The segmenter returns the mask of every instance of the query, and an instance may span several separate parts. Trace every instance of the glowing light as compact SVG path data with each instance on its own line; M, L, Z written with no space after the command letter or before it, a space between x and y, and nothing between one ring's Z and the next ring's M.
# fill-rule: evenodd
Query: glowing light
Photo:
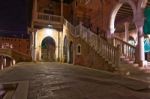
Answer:
M47 26L51 28L52 26L53 25L49 25Z
M52 35L52 29L46 28L45 31L46 34L48 35Z
M148 36L150 39L150 34Z

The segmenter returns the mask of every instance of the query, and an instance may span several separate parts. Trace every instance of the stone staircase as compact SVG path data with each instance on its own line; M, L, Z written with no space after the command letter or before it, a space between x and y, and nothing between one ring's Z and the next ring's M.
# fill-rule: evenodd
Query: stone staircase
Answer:
M120 68L120 74L127 75L136 75L138 74L145 75L146 78L147 74L149 75L150 71L150 62L146 63L148 64L143 67L140 67L138 63L136 63L135 57L138 57L136 53L136 47L122 40L118 37L114 37L114 46L120 45L121 47L119 48L121 48L120 52L121 50L120 63L119 70ZM138 78L137 76L136 78Z
M1 48L0 51L0 55L8 56L13 58L17 61L16 62L28 61L31 61L32 60L31 57L23 53L17 51L13 49L5 48Z
M116 47L109 43L101 37L97 35L85 27L81 24L75 27L70 23L66 20L64 20L64 25L68 28L69 32L68 31L68 36L70 36L70 37L75 39L78 38L82 39L85 43L89 45L89 47L90 47L101 57L107 62L109 66L112 66L109 68L112 68L113 66L114 70L115 68L116 70L119 65L120 61L119 55L120 57L120 50L119 46Z
M82 39L85 43L89 45L89 47L90 47L101 57L108 63L108 66L112 66L110 68L114 67L113 68L117 71L117 73L124 75L129 75L133 73L134 74L138 72L142 72L145 71L149 72L150 68L140 68L138 64L136 63L135 62L136 53L135 46L132 45L124 41L117 37L114 37L113 42L113 44L111 44L95 33L94 33L85 27L81 24L75 27L70 23L66 20L64 20L64 24L69 30L70 31L68 35L71 35L71 37L78 38ZM150 63L148 63L148 66L150 66Z

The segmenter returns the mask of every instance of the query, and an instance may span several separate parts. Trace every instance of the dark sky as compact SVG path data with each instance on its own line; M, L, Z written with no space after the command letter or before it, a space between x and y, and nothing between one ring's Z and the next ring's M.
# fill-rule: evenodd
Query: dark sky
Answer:
M15 33L11 35L13 35L16 33L14 32L21 33L25 33L27 29L27 0L1 0L0 7L0 34L4 35L5 34L1 32L4 31ZM6 35L11 33L5 33Z
M18 37L22 37L22 35L27 35L27 25L29 25L31 20L32 2L32 0L1 0L0 7L0 36L9 36ZM72 2L72 0L64 0L64 2L68 3ZM53 0L55 1L59 1L60 3L60 0Z

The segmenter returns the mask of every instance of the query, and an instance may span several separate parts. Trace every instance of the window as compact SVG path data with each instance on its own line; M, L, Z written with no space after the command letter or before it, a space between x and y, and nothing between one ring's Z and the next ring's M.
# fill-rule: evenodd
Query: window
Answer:
M77 55L81 55L81 45L79 43L77 46Z

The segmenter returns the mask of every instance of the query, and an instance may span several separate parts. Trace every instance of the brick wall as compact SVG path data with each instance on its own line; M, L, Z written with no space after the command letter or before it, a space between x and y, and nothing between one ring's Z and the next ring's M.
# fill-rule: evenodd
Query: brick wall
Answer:
M2 48L2 45L7 48L11 48L11 46L13 50L14 49L27 55L30 55L30 43L29 39L14 38L7 37L0 37L0 48Z
M109 64L100 56L90 47L89 46L89 45L82 40L78 38L76 41L74 50L75 54L75 58L74 62L75 60L74 64L79 65L81 65L92 68L101 69L112 71L113 71L113 67L112 69L110 64ZM77 45L81 44L79 45L81 45L81 52L80 56L78 53L77 55Z

